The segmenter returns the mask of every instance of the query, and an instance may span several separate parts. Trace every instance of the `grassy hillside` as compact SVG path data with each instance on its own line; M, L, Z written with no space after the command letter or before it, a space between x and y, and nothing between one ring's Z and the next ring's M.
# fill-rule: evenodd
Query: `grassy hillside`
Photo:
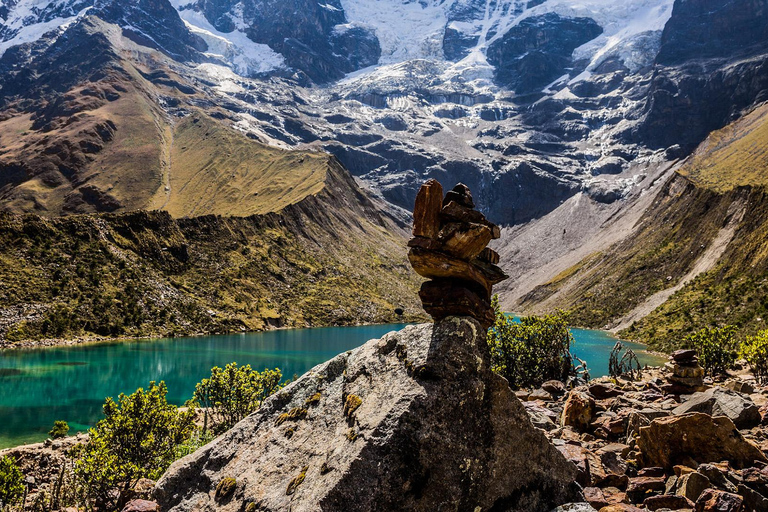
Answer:
M210 216L175 220L166 212L138 212L122 214L77 215L52 220L33 215L0 214L0 339L7 343L38 339L107 336L168 335L256 330L274 327L297 327L411 320L423 316L417 297L418 279L407 264L404 239L394 230L388 218L376 215L374 207L358 196L350 177L331 167L328 182L321 192L275 213L245 218ZM405 316L395 314L395 308L404 308Z
M768 316L768 201L766 190L768 183L768 106L762 106L728 127L712 134L681 169L663 188L652 205L645 213L631 236L600 254L593 254L530 293L523 299L523 307L542 303L571 310L575 321L584 326L603 328L620 324L640 311L642 317L620 332L623 337L645 342L656 348L669 349L678 346L685 336L705 326L734 324L743 335L766 327Z

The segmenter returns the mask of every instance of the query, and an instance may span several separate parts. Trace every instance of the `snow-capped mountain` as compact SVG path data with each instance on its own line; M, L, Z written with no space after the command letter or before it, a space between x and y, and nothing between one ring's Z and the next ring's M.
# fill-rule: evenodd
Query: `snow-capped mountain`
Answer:
M225 123L262 142L285 147L321 149L333 153L353 173L395 205L410 208L417 186L428 176L469 183L487 214L501 224L515 224L542 216L578 192L607 205L641 189L648 169L685 154L710 131L721 126L765 95L766 13L765 0L738 7L725 0L212 0L143 0L129 3L112 0L3 0L0 6L0 102L29 110L30 84L47 74L81 77L56 67L62 54L74 47L71 41L56 42L94 17L105 23L102 41L120 62L130 61L147 74L148 59L159 59L176 74L176 91L191 91L180 100L152 96L167 116L185 116L185 103L210 110ZM66 94L62 87L47 83L44 94Z

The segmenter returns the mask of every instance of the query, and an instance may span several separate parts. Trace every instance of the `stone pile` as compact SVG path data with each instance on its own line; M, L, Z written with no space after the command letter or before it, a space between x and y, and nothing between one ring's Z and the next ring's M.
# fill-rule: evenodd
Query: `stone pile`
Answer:
M672 394L689 394L698 391L703 391L706 389L704 385L704 369L699 365L696 350L684 349L675 351L671 354L670 359L666 366L671 372L666 385L661 388L666 392Z
M438 321L449 316L471 316L478 320L483 327L489 327L494 319L491 303L492 286L508 278L498 266L499 255L487 246L490 241L500 237L500 228L488 221L483 214L476 210L470 190L464 184L458 184L444 196L441 184L431 178L420 189L416 198L414 213L413 237L409 242L409 259L415 271L429 280L423 284L419 294L426 312Z

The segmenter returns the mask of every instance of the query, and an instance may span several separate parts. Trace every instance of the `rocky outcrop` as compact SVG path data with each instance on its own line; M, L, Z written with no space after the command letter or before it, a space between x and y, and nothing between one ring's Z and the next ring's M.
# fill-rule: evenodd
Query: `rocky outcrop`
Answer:
M155 495L163 511L219 510L232 511L322 510L327 511L453 510L546 511L576 498L579 491L572 485L575 470L531 423L506 381L490 371L485 329L474 319L451 317L432 325L413 326L370 342L317 367L265 401L260 409L203 449L173 464L156 487Z
M734 391L720 388L712 388L706 391L694 393L683 403L671 412L675 415L681 415L691 412L702 412L714 416L727 416L739 429L751 428L761 424L761 415L758 406L748 398Z
M499 238L500 230L476 210L469 188L462 184L457 185L443 197L443 189L439 182L430 178L420 189L415 201L413 237L409 242L409 259L415 271L430 280L423 284L419 294L425 309L436 321L453 315L470 316L477 319L486 329L493 323L494 315L490 302L492 286L508 278L498 266L499 254L486 247L491 240Z

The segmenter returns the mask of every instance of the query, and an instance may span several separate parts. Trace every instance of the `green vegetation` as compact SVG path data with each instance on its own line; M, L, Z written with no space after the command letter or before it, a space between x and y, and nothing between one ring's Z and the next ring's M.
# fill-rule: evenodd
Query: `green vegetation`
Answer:
M513 389L537 386L548 380L554 379L565 381L570 377L576 375L570 348L574 341L566 320L566 316L561 312L552 315L523 317L518 323L500 310L498 296L494 296L492 302L495 313L495 321L488 333L488 342L490 346L492 370L506 378Z
M699 362L707 374L712 375L722 374L733 367L738 353L738 343L735 337L735 328L731 326L704 328L687 338L683 344L686 348L692 348L697 350Z
M759 382L764 383L768 381L768 330L763 330L752 336L747 336L740 348L740 355L746 360L755 376Z
M191 334L262 330L274 327L304 327L362 322L383 323L401 320L393 311L400 305L412 312L405 320L415 320L418 279L408 268L403 241L381 227L362 221L366 231L355 233L333 221L321 228L298 210L290 218L281 216L221 219L213 217L177 220L162 212L72 216L53 220L0 213L0 306L18 315L16 322L0 330L0 343L8 344L30 340L88 337L178 336Z
M212 368L210 377L204 379L196 385L193 400L206 410L206 414L212 423L212 430L216 433L226 431L248 415L259 408L263 400L277 391L281 388L282 375L279 369L267 370L260 372L253 370L249 365L238 367L236 362L228 364L224 369L217 367Z
M49 431L48 435L53 439L58 439L63 438L67 436L69 430L69 426L67 422L62 420L58 420L54 422L53 428Z
M0 509L5 505L10 505L18 503L22 498L24 494L24 477L14 460L7 456L0 459Z
M117 402L107 397L104 407L105 418L89 431L89 441L80 447L75 468L76 474L83 484L86 499L107 510L119 508L121 497L141 478L158 479L174 460L178 446L190 440L194 427L194 412L189 410L182 412L166 401L167 388L163 382L159 384L151 382L147 391L140 388L129 396L121 394ZM120 491L116 496L113 489Z

